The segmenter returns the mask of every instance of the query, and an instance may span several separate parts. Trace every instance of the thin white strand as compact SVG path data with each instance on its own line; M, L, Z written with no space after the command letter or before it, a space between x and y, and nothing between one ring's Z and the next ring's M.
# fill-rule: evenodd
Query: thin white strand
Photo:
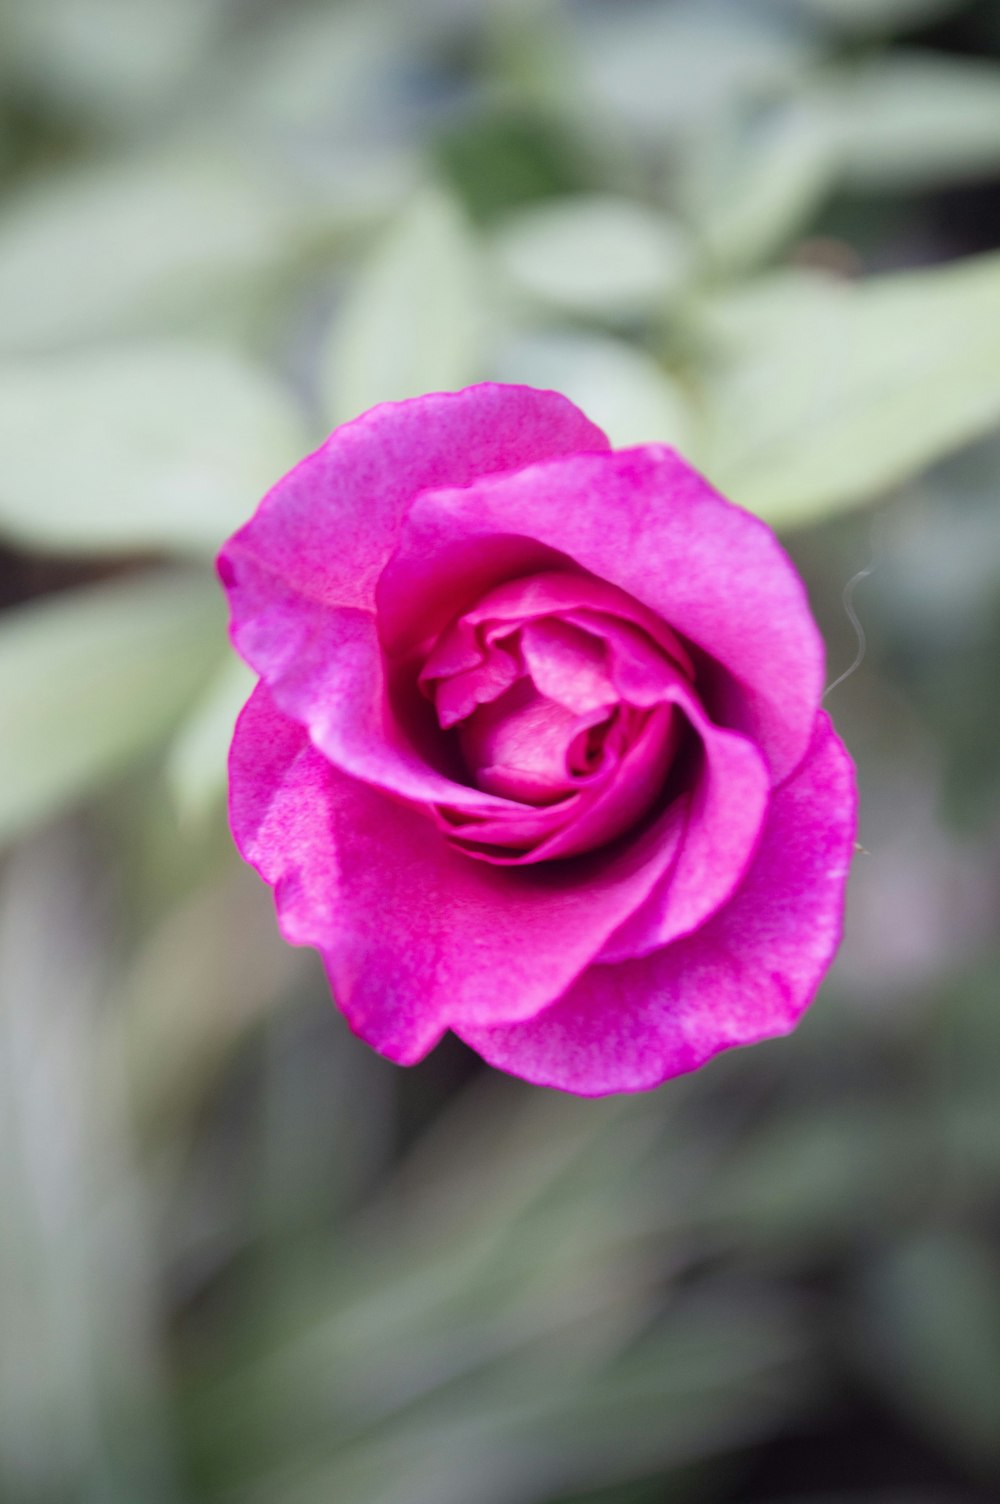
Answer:
M825 690L822 697L824 701L830 693L853 675L861 665L866 655L867 643L866 633L854 605L854 593L858 585L876 571L878 559L878 540L873 526L871 541L871 556L868 564L849 579L842 590L842 602L844 610L855 632L857 641L857 650L851 663Z

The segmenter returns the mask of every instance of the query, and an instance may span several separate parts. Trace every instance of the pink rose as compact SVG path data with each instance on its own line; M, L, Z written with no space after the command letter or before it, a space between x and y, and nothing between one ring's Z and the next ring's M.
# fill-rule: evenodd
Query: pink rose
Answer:
M561 395L518 387L487 385L378 407L337 431L275 487L219 556L237 649L261 677L237 725L230 761L232 826L240 851L272 887L286 940L317 947L350 1027L397 1063L417 1062L449 1028L494 1065L532 1081L588 1095L649 1088L727 1048L789 1032L811 999L837 947L856 816L852 765L820 705L824 651L797 574L768 527L724 500L673 451L656 445L613 453L604 435Z

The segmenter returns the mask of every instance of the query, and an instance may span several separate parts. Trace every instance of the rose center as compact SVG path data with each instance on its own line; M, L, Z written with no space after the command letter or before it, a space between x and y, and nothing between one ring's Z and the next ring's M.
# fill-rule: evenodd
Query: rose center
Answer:
M435 706L439 726L457 747L468 784L493 798L480 811L442 813L450 836L472 854L501 860L504 851L521 853L518 860L537 860L593 848L623 832L653 805L664 788L684 724L673 690L689 670L682 646L675 655L626 612L635 606L628 598L570 575L533 576L496 589L451 623L434 644L420 675L420 688Z
M484 790L532 804L548 804L575 791L600 768L610 732L619 712L615 706L598 707L583 715L541 693L527 675L493 701L476 709L458 728L458 741L472 781Z

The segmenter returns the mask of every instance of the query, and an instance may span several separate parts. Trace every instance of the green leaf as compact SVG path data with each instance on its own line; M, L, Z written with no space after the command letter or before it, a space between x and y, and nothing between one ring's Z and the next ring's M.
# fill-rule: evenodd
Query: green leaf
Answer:
M1000 173L1000 66L991 63L897 50L832 84L827 97L827 106L835 109L841 142L843 170L851 186L877 191L927 189L958 180Z
M729 273L747 270L781 247L810 219L836 181L842 160L842 149L825 103L812 95L790 100L735 129L730 125L698 141L686 162L683 192L689 214L703 246L714 264Z
M240 49L233 49L222 82L224 107L231 118L252 122L258 128L322 140L323 151L349 140L365 149L393 139L399 127L386 119L386 101L399 91L402 71L413 64L427 10L407 9L405 30L386 3L374 7L362 0L348 0L333 7L311 4L260 12L257 26L245 28Z
M358 273L337 316L325 354L322 380L328 421L336 425L378 403L464 386L478 374L482 313L477 246L455 203L443 191L429 190L415 199L378 245L368 263Z
M113 1007L127 1059L136 1128L146 1147L167 1158L157 1162L183 1182L191 1166L184 1150L200 1110L211 1097L235 1052L264 1017L281 1005L291 984L301 976L301 955L285 944L271 920L268 894L230 847L223 868L213 865L210 881L190 887L166 913L153 914L127 972L113 992Z
M683 159L680 196L707 253L727 273L739 272L763 260L803 227L837 184L865 191L912 191L1000 172L1000 67L986 63L897 50L863 65L826 70L795 95L767 108L717 122L715 129L695 137Z
M509 216L497 232L492 249L513 288L543 303L572 312L609 317L629 317L660 308L679 289L691 267L690 247L682 230L664 215L631 200L594 194L560 198Z
M9 199L0 218L0 349L15 352L60 347L80 340L159 331L223 322L249 297L259 298L262 280L295 250L296 217L294 195L286 199L283 184L233 152L202 151L198 153L156 154L46 177Z
M269 375L237 353L210 346L173 341L0 362L0 531L30 547L101 553L159 548L211 553L251 511L263 492L308 447L304 426L289 395Z
M705 426L695 458L726 494L775 525L801 524L876 497L1000 422L1000 255L990 255L927 271L846 283L803 272L784 272L705 305L699 323L712 357L703 394Z
M230 655L207 687L171 747L167 763L168 782L181 816L193 822L203 818L222 797L226 788L228 751L238 714L254 687L256 676L234 655Z
M678 0L670 5L581 7L575 21L567 67L581 107L623 122L644 135L661 150L671 147L677 132L701 123L745 100L768 95L795 79L813 58L814 48L806 28L792 24L796 18L712 0Z
M5 840L59 809L156 744L190 705L225 651L222 601L213 580L200 574L171 571L149 574L53 597L7 612L0 620L0 702L4 707L4 734L0 741L0 840Z
M10 67L49 104L64 112L69 105L90 116L120 124L149 119L150 111L175 97L178 89L191 80L199 63L222 31L224 0L112 0L32 0L5 8L5 49Z
M516 336L498 346L488 367L493 379L558 390L571 399L607 433L615 447L650 442L669 443L681 449L689 448L693 421L685 393L673 377L648 354L622 340L563 329L539 329Z

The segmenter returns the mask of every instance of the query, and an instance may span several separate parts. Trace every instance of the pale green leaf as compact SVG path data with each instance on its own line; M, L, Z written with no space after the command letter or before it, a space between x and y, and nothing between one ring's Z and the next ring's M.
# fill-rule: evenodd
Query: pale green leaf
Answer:
M715 265L730 273L750 268L778 249L806 224L837 180L843 159L840 139L825 103L810 94L787 101L737 130L728 125L698 143L686 162L683 192L691 219L705 250Z
M842 170L850 184L866 189L922 189L966 178L1000 173L1000 66L992 63L897 50L830 85L826 104L835 111L842 156Z
M167 778L179 812L186 819L196 821L206 815L214 804L221 799L226 787L228 751L238 714L254 687L256 677L234 654L229 656L198 701L171 747L167 762Z
M513 288L543 303L572 312L609 317L630 317L660 308L681 285L691 266L690 246L683 231L666 216L635 201L601 194L557 199L510 216L499 229L492 249Z
M122 1031L132 1079L137 1125L148 1145L183 1147L192 1118L217 1086L228 1061L260 1019L273 1010L302 966L302 955L286 945L271 920L269 894L233 851L224 871L185 892L179 904L153 918L123 980L115 990L114 1006ZM190 1171L184 1153L172 1165L183 1181Z
M558 390L573 401L606 432L616 447L649 442L671 444L683 450L690 446L693 418L683 388L650 355L620 339L562 329L540 329L510 338L496 349L489 367L493 379Z
M242 47L231 55L221 81L225 106L230 115L291 133L322 132L324 141L368 143L387 138L386 98L399 88L400 73L412 62L415 36L426 8L408 8L406 29L386 5L354 2L335 5L284 6L262 16L263 24L244 35Z
M176 96L177 90L191 79L206 53L221 34L225 0L66 0L29 0L9 7L5 15L5 45L9 65L27 85L63 110L68 103L87 114L117 124L147 118L150 110Z
M871 500L1000 422L1000 256L984 256L929 271L877 278L856 285L802 272L785 272L708 304L700 323L713 357L703 395L706 424L696 458L715 482L735 500L778 526L809 522L836 510Z
M265 372L237 353L212 346L172 341L0 361L0 529L7 537L37 548L91 552L162 548L211 553L253 509L263 492L308 447L304 425L289 394Z
M261 287L261 279L294 250L295 203L285 198L282 183L231 152L201 151L197 153L159 154L44 177L8 199L0 217L0 350L15 352L56 347L82 340L158 330L222 319L228 310Z
M6 839L49 815L158 743L188 708L225 652L222 597L211 577L170 570L74 591L12 610L0 617L0 703L4 708L4 733L0 741L0 839Z
M362 266L337 313L325 355L322 381L330 424L343 422L377 403L464 386L477 375L483 316L477 246L457 207L443 192L431 189L414 200Z
M625 7L615 6L581 8L575 24L568 67L572 70L583 107L603 110L650 138L656 144L668 150L677 133L745 100L769 94L797 77L812 59L814 49L805 28L790 24L790 16L772 15L716 0L678 0L670 5Z
M1000 172L1000 67L986 63L897 50L862 66L829 70L788 100L734 121L726 121L695 141L685 159L680 195L712 261L729 272L741 271L765 258L803 227L833 188L843 184L860 189L909 191Z

